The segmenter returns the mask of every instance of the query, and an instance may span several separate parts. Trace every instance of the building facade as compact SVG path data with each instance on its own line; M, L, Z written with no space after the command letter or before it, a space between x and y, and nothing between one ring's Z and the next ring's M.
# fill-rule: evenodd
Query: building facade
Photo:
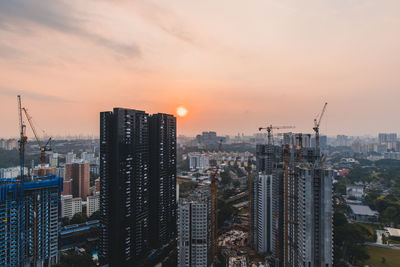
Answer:
M319 151L309 145L311 141L302 139L302 144L308 144L300 147L299 138L304 138L304 135L291 135L284 135L283 145L257 145L257 170L260 174L253 181L253 212L252 217L253 241L254 248L260 253L272 256L275 266L332 266L333 255L332 248L332 217L333 213L332 202L332 184L333 174L332 170L323 167Z
M100 196L99 194L95 194L95 195L87 197L87 205L86 214L88 218L95 212L99 210L100 208Z
M178 209L178 267L208 267L210 264L210 236L211 232L210 217L210 200L208 194L203 192L199 192L186 199L180 199Z
M101 112L100 117L100 182L95 184L100 186L100 209L101 223L100 248L100 261L111 266L137 266L144 261L151 248L160 248L176 237L176 136L176 120L174 116L162 113L151 115L139 110L115 108L112 112Z
M77 213L81 213L82 211L82 199L79 197L75 198L74 199L72 195L62 195L61 198L61 217L67 217L70 219Z
M209 168L210 166L209 160L210 162L210 160L208 156L198 152L194 152L196 153L190 153L188 154L189 162L189 166L190 170L204 170Z
M62 189L62 179L54 175L50 175L43 178L37 178L32 181L20 183L14 179L4 179L0 180L0 266L50 266L58 261L58 253L59 225L58 221L59 217L59 211L60 193Z
M254 247L259 253L266 254L272 252L272 199L274 195L272 186L273 176L260 173L255 179L253 186L256 201L254 204L253 212L255 217L253 229L257 234L253 237Z
M65 164L65 182L71 181L71 189L70 193L75 197L79 197L85 200L87 196L90 195L90 164L87 162L81 161L83 162L76 162Z
M111 112L100 112L100 119L100 202L101 224L99 259L101 263L111 266L137 266L148 252L149 246L149 195L150 191L149 184L149 129L148 114L142 111L127 109L116 108Z
M176 237L177 204L176 201L176 136L176 118L171 115L158 113L149 117L149 129L150 145L149 149L150 161L150 212L150 240L152 248L160 248Z

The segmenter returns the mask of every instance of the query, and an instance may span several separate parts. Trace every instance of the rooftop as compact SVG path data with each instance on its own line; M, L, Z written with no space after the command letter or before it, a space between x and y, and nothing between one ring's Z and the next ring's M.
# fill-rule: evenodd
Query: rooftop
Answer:
M380 214L376 211L371 210L369 206L363 205L349 205L352 212L357 215L375 216L379 215Z
M384 229L388 231L390 236L395 237L400 237L400 229L396 228L393 228L387 227Z

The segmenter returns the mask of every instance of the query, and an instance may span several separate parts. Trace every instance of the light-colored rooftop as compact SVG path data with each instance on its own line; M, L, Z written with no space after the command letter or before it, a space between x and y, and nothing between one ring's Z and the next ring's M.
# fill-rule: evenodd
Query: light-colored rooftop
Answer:
M387 227L384 229L388 231L390 236L395 237L400 237L400 229L396 228L393 228Z
M376 211L371 210L369 206L363 205L349 205L353 213L357 215L374 216L376 216L380 214Z

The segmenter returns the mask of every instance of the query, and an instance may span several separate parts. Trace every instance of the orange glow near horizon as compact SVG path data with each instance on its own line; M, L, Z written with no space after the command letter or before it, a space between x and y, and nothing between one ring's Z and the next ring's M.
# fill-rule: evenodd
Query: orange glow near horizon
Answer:
M220 135L254 134L258 132L258 127L266 125L296 125L297 132L312 132L313 120L325 101L330 104L321 126L321 134L376 135L380 132L400 132L400 117L392 114L398 114L398 100L400 96L400 78L398 74L400 37L400 20L396 11L400 9L400 1L342 1L296 0L278 1L254 0L250 6L246 1L180 1L176 0L114 1L75 0L71 1L58 1L42 0L46 4L38 5L28 0L0 1L0 137L17 137L19 133L16 95L21 94L23 105L29 109L38 125L51 136L86 135L99 136L99 112L121 107L143 110L149 113L167 113L177 115L179 134L194 136L203 131L215 131Z

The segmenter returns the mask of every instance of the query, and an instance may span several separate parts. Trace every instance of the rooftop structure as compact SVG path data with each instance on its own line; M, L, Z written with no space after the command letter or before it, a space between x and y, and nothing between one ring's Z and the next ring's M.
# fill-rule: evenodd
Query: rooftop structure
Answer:
M385 229L389 234L392 237L400 238L400 229L396 228L394 228L386 227Z
M349 205L349 206L351 210L351 215L350 215L352 220L360 222L372 222L377 220L379 216L379 214L377 211L371 210L369 206L363 205Z

